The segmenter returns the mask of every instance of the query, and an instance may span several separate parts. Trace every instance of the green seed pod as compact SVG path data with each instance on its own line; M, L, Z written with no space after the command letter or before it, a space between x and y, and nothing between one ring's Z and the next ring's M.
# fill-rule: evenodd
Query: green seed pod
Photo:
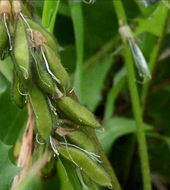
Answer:
M42 144L40 144L37 142L35 142L33 154L32 159L33 164L37 162L43 155L45 151L46 146Z
M43 64L42 60L40 58L36 53L32 52L33 60L34 58L33 65L33 66L35 74L36 80L38 85L42 90L43 91L48 94L54 96L54 95L57 96L56 91L54 86L53 81L49 74L47 72L44 65Z
M60 60L54 51L49 46L44 43L43 46L45 50L45 54L50 68L56 78L59 79L60 83L58 85L67 91L71 89L70 85L70 81L69 76L65 69L61 63Z
M12 96L15 103L19 108L23 108L24 107L26 102L25 101L25 97L20 93L23 93L19 91L22 91L20 83L18 78L15 72L14 71L13 77L13 81L12 92Z
M56 164L56 159L52 156L48 162L46 164L41 171L41 175L45 178L48 178L54 175L52 174L55 174Z
M88 190L99 190L99 189L95 183L84 173L86 172L80 171L81 173L82 178L84 183L88 188Z
M56 53L58 52L58 48L56 42L56 41L52 35L50 35L52 34L48 32L43 26L32 20L27 18L28 19L26 19L28 23L32 29L37 30L42 33L42 34L46 39L48 44Z
M18 75L23 84L27 89L29 91L32 85L32 75L30 66L31 60L29 45L28 39L27 38L27 34L23 20L19 17L19 18L16 23L15 33L14 46L13 57L15 61L16 68L18 72Z
M29 98L34 112L36 124L36 129L37 127L38 132L40 135L44 140L48 140L52 130L52 120L49 109L46 99L42 92L35 86L32 89L32 90L29 95Z
M111 180L107 174L104 170L104 169L100 167L97 163L92 160L91 159L88 155L81 151L75 148L69 147L66 148L65 146L57 145L57 149L59 153L60 154L65 158L70 161L72 162L74 161L80 168L83 171L96 183L102 186L106 186L111 187Z
M4 49L7 45L8 41L8 37L4 22L4 21L3 17L1 21L0 19L0 55Z
M63 97L57 100L56 104L61 111L71 120L75 122L77 124L81 125L85 125L93 127L100 127L100 123L96 120L93 114L87 109L83 106L78 103L71 98L69 97Z
M80 130L74 130L76 131L72 131L68 132L67 136L69 140L82 148L88 151L89 152L95 153L95 147L93 143L89 137L86 135L88 134L86 134Z

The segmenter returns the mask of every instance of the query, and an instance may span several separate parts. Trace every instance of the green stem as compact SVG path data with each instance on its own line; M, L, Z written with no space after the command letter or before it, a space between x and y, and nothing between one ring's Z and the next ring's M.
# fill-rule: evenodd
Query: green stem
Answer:
M133 111L136 122L137 134L137 139L139 148L139 152L141 164L142 173L143 179L144 189L146 190L150 190L152 189L151 182L150 170L149 165L149 161L148 157L146 140L144 130L142 125L143 125L142 115L138 92L136 82L135 73L133 65L133 58L129 47L127 41L124 41L123 39L124 47L124 55L128 77L129 88L131 97ZM121 26L129 24L127 22L126 14L124 10L123 5L121 0L113 0L113 2L117 16L119 21L119 25ZM121 37L124 38L124 36Z

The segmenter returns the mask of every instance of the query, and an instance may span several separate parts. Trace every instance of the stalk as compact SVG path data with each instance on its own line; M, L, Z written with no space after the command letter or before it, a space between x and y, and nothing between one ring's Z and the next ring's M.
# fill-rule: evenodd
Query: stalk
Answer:
M136 122L137 134L137 138L139 149L139 154L141 163L142 175L143 182L144 188L146 190L150 190L152 189L150 172L148 155L147 148L146 139L143 127L143 124L142 113L139 98L139 96L136 83L135 73L133 65L133 59L127 40L122 40L124 47L124 57L127 71L128 75L128 79L129 87L131 98L133 111ZM117 18L118 16L119 26L121 27L125 25L128 25L126 14L121 0L113 0L113 4L116 12ZM124 38L124 36L121 37Z

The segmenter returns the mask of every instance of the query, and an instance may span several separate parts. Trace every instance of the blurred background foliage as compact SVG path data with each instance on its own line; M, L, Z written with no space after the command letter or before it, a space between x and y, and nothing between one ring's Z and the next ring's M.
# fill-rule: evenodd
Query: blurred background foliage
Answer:
M124 64L121 40L118 31L118 25L116 16L114 10L112 0L97 0L92 4L81 3L83 14L84 36L84 51L83 68L81 88L81 102L94 112L99 120L103 123L103 129L96 132L104 148L124 190L129 189L142 189L142 185L138 152L135 136L136 126L133 117ZM159 38L163 38L147 95L146 103L143 107L144 111L144 128L146 132L149 156L152 178L154 189L163 190L170 188L170 83L170 20L169 18L163 33L161 26L165 19L163 14L156 14L161 2L160 1L146 8L140 1L130 0L123 0L129 23L135 35L137 42L141 49L147 61L149 61L153 50L156 45ZM14 104L11 98L11 84L10 86L12 63L10 57L0 62L0 139L4 144L11 145L11 148L1 145L1 150L10 157L10 164L15 163L15 159L13 152L16 142L20 141L24 130L27 119L27 110L19 110ZM76 49L73 24L69 5L66 0L61 0L57 17L55 24L54 34L57 40L59 46L62 63L69 73L74 85L74 80L76 65ZM75 176L71 172L71 168L67 168L69 179L69 183L59 162L57 169L59 175L54 175L47 179L35 177L28 188L32 190L37 189L45 190L48 189L76 189L73 187L81 188ZM39 22L41 22L43 7L43 1L33 1L34 18ZM3 160L0 156L0 176L2 176L3 171L9 173L10 179L20 170L14 169L12 164L10 171L2 168ZM140 96L143 84L137 83ZM137 71L136 76L138 77Z

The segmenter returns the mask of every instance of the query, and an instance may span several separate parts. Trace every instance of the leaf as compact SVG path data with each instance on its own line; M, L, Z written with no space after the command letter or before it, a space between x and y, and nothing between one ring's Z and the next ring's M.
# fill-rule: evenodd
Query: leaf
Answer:
M83 190L78 177L76 171L76 167L72 164L66 160L65 159L61 159L63 164L65 168L65 170L67 173L69 180L72 185L73 189L72 187L71 190L74 189Z
M140 19L138 20L138 24L139 26L137 28L135 33L138 34L145 32L149 32L156 36L161 37L164 29L164 25L161 23L164 23L164 21L167 17L168 12L168 8L166 7L165 6L161 1L159 5L157 8L148 19Z
M114 78L114 85L113 87L109 92L107 96L107 98L105 108L104 117L104 121L108 120L113 116L115 107L115 103L116 99L119 94L120 91L124 88L126 80L126 71L124 66L122 70L118 72Z
M55 24L56 18L56 17L58 10L60 2L60 0L55 1L51 1L45 0L44 3L43 14L42 19L42 23L44 26L44 27L49 28L49 30L52 34L53 32Z
M0 73L0 95L4 93L6 91L7 87L7 85L2 75Z
M109 120L104 123L104 132L95 131L97 132L97 135L106 152L109 152L115 141L122 136L132 133L135 133L136 131L136 124L134 120L132 119L125 118L121 117L116 117ZM151 130L151 126L147 125L148 124L143 124L144 129L147 130Z
M108 73L108 72L114 62L113 59L114 58L108 57L91 67L85 72L82 83L82 103L86 105L91 111L94 111L98 105L102 98L102 91L104 86L104 82Z
M19 135L22 131L24 126L25 126L27 119L27 109L21 109L17 108L13 102L12 102L10 89L11 87L10 85L6 80L7 84L7 89L0 97L0 134L0 138L4 143L9 144L14 144L16 141Z
M1 59L0 62L0 71L9 82L12 82L12 78L13 74L12 75L13 66L12 62L11 57L7 57L6 59L2 61Z
M142 14L146 17L150 15L152 12L153 14L153 12L156 8L158 5L157 3L152 5L153 6L150 6L146 8L146 7L141 1L135 0L135 1L137 4Z
M57 161L57 168L59 177L61 182L63 186L63 189L66 190L70 190L71 188L71 184L69 179L68 176L67 172L61 160L59 158Z
M12 163L9 159L9 158L8 154L11 147L12 146L10 146L3 144L0 140L0 189L5 190L9 190L10 188L11 183L15 175L16 176L21 170L21 168L19 168L12 164Z
M69 5L70 7L73 24L74 31L75 35L76 49L76 57L77 55L76 67L74 83L75 91L77 95L81 102L82 98L82 91L81 93L82 85L83 64L84 52L84 32L83 17L82 6L81 2L77 2L71 1L69 0Z

